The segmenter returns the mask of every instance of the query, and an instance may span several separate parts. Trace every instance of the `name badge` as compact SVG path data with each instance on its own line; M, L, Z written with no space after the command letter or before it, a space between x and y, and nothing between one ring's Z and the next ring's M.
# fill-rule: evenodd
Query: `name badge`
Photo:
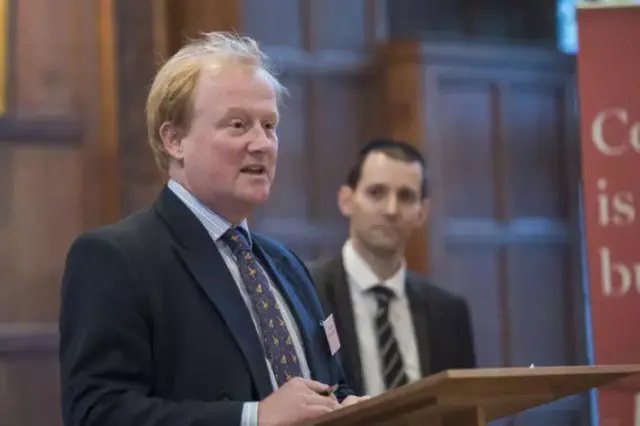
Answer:
M329 344L330 350L332 357L339 350L341 346L338 334L333 316L331 313L327 318L322 324Z

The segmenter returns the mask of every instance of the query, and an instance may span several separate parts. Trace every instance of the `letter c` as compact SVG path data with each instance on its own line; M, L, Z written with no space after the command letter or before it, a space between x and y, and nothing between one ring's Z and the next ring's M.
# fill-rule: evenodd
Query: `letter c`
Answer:
M627 148L626 146L617 146L617 147L607 144L603 134L603 126L606 120L610 117L614 117L620 120L624 124L628 124L628 113L623 109L615 109L602 111L596 115L592 125L592 140L600 152L606 155L613 156L618 156L623 154Z

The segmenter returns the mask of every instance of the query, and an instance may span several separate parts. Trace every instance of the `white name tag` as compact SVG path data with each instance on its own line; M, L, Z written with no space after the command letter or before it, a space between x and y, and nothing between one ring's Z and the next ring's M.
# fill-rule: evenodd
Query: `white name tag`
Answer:
M333 316L331 313L323 323L323 325L332 356L339 350L341 346L338 334Z

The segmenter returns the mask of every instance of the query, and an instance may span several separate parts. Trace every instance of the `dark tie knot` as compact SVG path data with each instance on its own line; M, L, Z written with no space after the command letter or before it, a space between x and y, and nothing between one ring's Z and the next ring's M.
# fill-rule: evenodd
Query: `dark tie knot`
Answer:
M384 307L388 306L390 301L395 298L395 294L393 290L392 290L386 286L382 285L377 285L373 287L370 290L375 297L376 297L377 301L380 306Z
M236 253L250 251L251 249L248 239L245 233L242 229L238 228L230 228L222 237L223 241L229 246L232 252Z

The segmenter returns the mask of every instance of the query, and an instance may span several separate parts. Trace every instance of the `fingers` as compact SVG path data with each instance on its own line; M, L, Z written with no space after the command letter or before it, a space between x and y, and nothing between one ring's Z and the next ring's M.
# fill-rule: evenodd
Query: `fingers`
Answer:
M302 418L309 419L316 418L334 411L333 409L323 406L314 405L312 406L307 406L305 409L305 413Z
M343 400L341 405L344 407L352 405L357 403L358 402L358 398L353 396L349 396Z
M331 387L330 386L326 384L316 381L309 379L299 378L295 378L290 382L297 382L303 385L314 392L321 392L326 390Z
M336 398L332 397L321 396L316 393L310 393L305 396L305 401L307 405L312 406L325 407L331 411L341 407Z
M371 398L367 395L360 397L359 397L351 395L349 396L343 400L341 405L344 407L352 405Z

